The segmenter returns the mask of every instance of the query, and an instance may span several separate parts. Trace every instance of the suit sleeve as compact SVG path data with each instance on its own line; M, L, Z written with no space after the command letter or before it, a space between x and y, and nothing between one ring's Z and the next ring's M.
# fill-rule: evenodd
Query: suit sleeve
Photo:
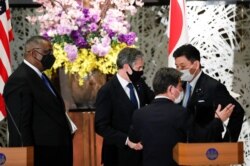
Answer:
M14 80L10 82L6 85L5 92L6 92L4 95L6 103L8 107L8 111L12 114L7 116L8 124L10 135L10 143L9 141L10 146L19 146L23 143L24 146L28 146L33 145L33 141L32 122L32 116L33 114L32 103L33 98L30 90L28 86L21 80ZM13 123L13 119L14 121L16 124ZM20 130L20 134L18 133Z
M144 105L146 104L150 104L153 99L154 99L155 95L153 91L151 89L145 82L142 78L139 86L139 87L143 87L140 89L137 88L140 93L143 93Z
M141 112L137 110L136 110L133 115L131 127L130 125L129 136L130 141L135 142L133 143L137 143L141 141L141 129L144 127L140 126L140 124L141 122L139 113Z
M239 140L238 139L242 126L244 115L244 111L240 104L230 95L226 88L223 84L219 84L216 88L215 103L214 103L216 108L218 104L221 104L223 109L227 104L231 103L235 105L234 111L233 112L230 117L228 124L228 127L227 127L230 132L231 133L227 132L225 135L223 139L225 141L229 141L230 136L231 137L231 141L235 142Z
M216 118L209 123L209 124L205 126L201 126L197 123L195 123L193 115L188 113L187 112L186 110L182 110L177 117L176 121L178 121L178 123L176 124L183 141L192 142L205 142L212 141L216 138L214 138L214 133L222 134L220 133L222 133L224 129L221 121L220 120Z
M104 137L105 141L109 141L106 143L115 144L120 147L124 146L128 135L112 127L112 104L111 95L108 89L105 89L105 87L102 87L99 91L97 96L96 103L95 123L95 129L96 133L97 133L103 137Z

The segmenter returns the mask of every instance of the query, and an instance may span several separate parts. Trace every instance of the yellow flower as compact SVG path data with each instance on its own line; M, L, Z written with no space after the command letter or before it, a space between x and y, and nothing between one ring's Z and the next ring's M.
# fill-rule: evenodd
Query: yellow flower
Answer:
M115 74L117 71L116 61L119 53L123 48L128 47L126 43L118 43L112 46L110 50L105 56L101 57L100 57L96 55L89 49L78 49L77 56L75 60L74 61L70 61L66 53L63 48L64 48L63 44L55 43L53 45L53 53L56 59L54 64L53 65L52 69L51 69L45 72L49 76L59 68L63 67L66 74L72 74L76 75L79 79L79 85L83 85L84 83L84 78L88 77L93 71L98 70L102 73L105 74ZM136 47L134 46L129 46L132 47Z

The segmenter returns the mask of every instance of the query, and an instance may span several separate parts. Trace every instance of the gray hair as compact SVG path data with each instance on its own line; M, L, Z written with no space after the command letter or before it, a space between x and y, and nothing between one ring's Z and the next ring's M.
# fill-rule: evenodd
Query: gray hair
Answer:
M134 61L135 63L136 59L141 58L143 57L143 53L139 50L135 48L133 48L127 47L123 49L119 52L118 57L116 62L117 64L118 69L124 68L123 67L124 64L129 64L132 68Z

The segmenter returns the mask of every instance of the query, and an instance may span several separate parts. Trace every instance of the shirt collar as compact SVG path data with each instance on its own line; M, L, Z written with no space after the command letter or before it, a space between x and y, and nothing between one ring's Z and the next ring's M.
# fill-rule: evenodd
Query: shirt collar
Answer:
M158 95L154 97L156 98L155 99L163 98L171 100L166 96L162 95Z
M192 87L192 91L193 90L198 80L201 75L202 71L200 71L198 75L189 83Z
M42 73L33 65L31 63L24 59L24 63L34 70L39 76L40 77L42 77Z
M129 82L123 78L117 73L118 74L116 74L119 81L123 88L126 88Z

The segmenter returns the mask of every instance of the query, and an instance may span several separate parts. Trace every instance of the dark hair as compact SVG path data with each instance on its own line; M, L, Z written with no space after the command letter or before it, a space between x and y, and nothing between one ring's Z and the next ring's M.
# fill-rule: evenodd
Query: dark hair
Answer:
M134 61L135 63L136 59L141 58L143 57L143 53L139 50L135 48L133 48L127 47L123 49L119 52L117 60L117 65L118 69L124 68L123 67L124 64L129 64L132 68Z
M156 96L157 95L166 92L167 89L170 85L177 86L180 80L182 73L177 70L173 68L172 68L162 67L164 68L160 68L156 73L153 80L153 88Z
M200 61L200 54L199 50L190 44L186 44L184 45L183 45L175 50L173 54L173 57L176 58L181 56L185 56L189 61L193 62L197 60Z

